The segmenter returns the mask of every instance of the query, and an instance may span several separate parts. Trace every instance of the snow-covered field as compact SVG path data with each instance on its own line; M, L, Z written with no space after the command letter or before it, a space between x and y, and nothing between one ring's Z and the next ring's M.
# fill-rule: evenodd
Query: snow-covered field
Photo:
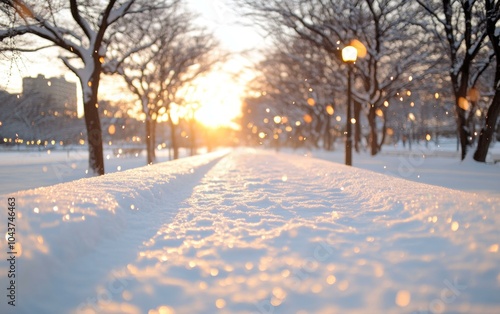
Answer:
M83 146L76 149L72 149L39 151L15 151L17 150L0 151L0 194L3 194L66 182L75 180L87 177L88 163L88 151ZM105 169L106 173L111 173L123 171L147 165L144 151L139 155L131 154L114 154L113 151L118 149L106 149L104 154L105 160ZM170 160L169 155L167 150L161 150L157 152L158 162L162 162ZM181 150L181 157L189 156L187 150ZM206 152L204 149L199 149L200 153Z
M365 152L359 154L353 153L353 166L417 182L441 186L464 191L500 196L500 163L493 164L494 159L500 161L500 145L496 145L490 149L488 164L479 163L472 160L472 153L468 154L466 161L461 161L454 142L448 142L437 146L414 145L411 151L402 147L384 146L382 153L374 157ZM305 156L323 159L340 163L344 163L344 152L342 148L335 152L313 151L302 151L301 153Z
M243 149L214 153L23 192L9 193L0 197L6 203L8 197L16 197L16 251L16 309L7 305L7 296L0 304L0 313L349 313L500 313L500 293L500 196L497 183L500 168L495 165L478 165L468 161L460 163L451 158L431 157L420 159L410 154L395 153L379 159L356 155L353 164L390 174L389 176L310 157L342 161L340 153L303 152L292 154ZM457 186L467 189L469 182L476 184L470 193L403 180L399 177L422 181L431 180L433 168L453 176L445 182L458 181ZM0 271L0 284L7 289L8 262L4 251ZM0 221L7 223L7 209L0 212ZM119 159L123 168L127 159Z

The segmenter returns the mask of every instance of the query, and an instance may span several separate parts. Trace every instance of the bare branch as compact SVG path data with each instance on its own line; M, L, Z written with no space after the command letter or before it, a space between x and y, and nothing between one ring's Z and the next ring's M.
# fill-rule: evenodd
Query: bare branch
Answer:
M49 45L41 46L33 48L14 47L0 47L0 52L10 51L23 52L34 52L42 50L48 48L57 47L57 45L53 44Z
M84 20L79 13L78 4L76 0L70 0L70 7L71 13L74 19L81 28L87 37L87 38L91 38L93 36L93 32L90 26L87 21Z

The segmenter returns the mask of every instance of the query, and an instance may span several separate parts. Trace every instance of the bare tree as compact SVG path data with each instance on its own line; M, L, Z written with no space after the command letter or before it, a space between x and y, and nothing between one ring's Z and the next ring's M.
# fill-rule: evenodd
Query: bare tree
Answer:
M146 49L125 56L121 55L121 51L128 51L120 47L133 42L133 38L119 44L114 50L115 56L114 60L106 70L110 73L116 73L124 79L129 89L140 101L141 109L145 116L147 159L147 164L155 162L156 132L157 120L163 115L167 115L171 129L171 139L175 160L179 156L176 132L176 125L170 114L171 104L181 102L178 98L178 92L197 77L210 70L216 61L213 57L214 51L218 44L212 35L208 34L202 29L193 25L194 16L177 7L169 15L157 20L148 27L136 25L132 22L124 27L131 28L131 32L123 32L131 35L133 31L138 38L150 37L155 43Z
M450 0L435 1L423 0L416 1L424 8L432 20L427 29L435 35L446 47L450 68L449 73L455 99L455 109L457 125L457 131L460 141L462 161L465 157L470 143L469 138L471 134L467 122L467 112L471 113L468 98L470 89L474 87L476 81L488 66L494 54L485 52L486 47L485 40L487 36L486 27L486 22L483 12L483 3L478 1Z
M487 111L485 124L480 133L477 149L474 155L475 161L485 162L488 151L498 119L500 112L500 37L499 26L496 25L500 19L500 1L486 0L485 4L486 22L486 32L491 44L491 48L494 54L496 63L495 71L495 75L493 83L494 95L489 106Z
M274 99L273 113L275 116L271 116L267 133L273 133L273 138L277 144L283 136L289 137L291 131L283 132L289 130L298 129L298 125L290 125L291 120L301 122L300 129L307 134L307 142L316 147L322 142L324 149L331 149L332 140L330 132L334 97L336 86L331 83L336 75L337 65L331 61L330 55L321 50L315 49L307 42L299 38L293 38L285 43L285 41L276 41L274 49L265 55L265 59L254 67L261 74L252 84L255 91L264 91L268 98ZM277 114L277 124L273 121ZM254 121L257 125L260 121Z
M154 12L161 15L161 10L167 9L178 0L139 1L134 0L122 1L114 0L80 3L76 0L70 0L69 3L57 1L44 1L2 0L1 12L10 22L9 27L0 31L0 40L3 40L27 34L32 34L47 41L53 46L57 46L63 51L59 57L68 68L78 76L82 87L85 119L88 140L89 154L89 169L97 175L104 175L104 168L101 125L97 105L101 72L106 61L107 49L111 39L108 29L123 17L132 14L137 15L145 13ZM24 50L28 47L8 47L7 48Z
M160 65L170 65L159 74L164 86L161 94L164 101L164 106L167 110L171 132L171 143L174 159L179 158L179 144L177 140L177 134L176 130L177 126L171 116L171 104L175 103L179 106L185 105L186 102L180 92L197 78L209 72L218 63L226 60L228 54L218 54L216 51L218 43L212 35L203 32L182 38L182 45L173 50L171 54L161 54ZM161 110L162 106L156 109Z
M366 55L356 62L354 97L356 102L363 104L366 110L370 128L371 153L375 154L379 151L385 135L385 127L382 128L382 140L378 141L377 116L376 112L385 110L384 103L400 91L429 76L429 71L436 62L436 54L425 44L431 39L416 26L412 26L410 12L414 12L415 5L409 1L375 0L343 1L323 0L266 1L235 0L248 10L244 13L252 16L269 29L278 31L285 34L295 33L312 44L330 53L336 61L341 71L345 72L340 52L343 47L350 44L354 38L366 48ZM345 77L330 82L345 86L347 82ZM407 79L411 76L412 80Z

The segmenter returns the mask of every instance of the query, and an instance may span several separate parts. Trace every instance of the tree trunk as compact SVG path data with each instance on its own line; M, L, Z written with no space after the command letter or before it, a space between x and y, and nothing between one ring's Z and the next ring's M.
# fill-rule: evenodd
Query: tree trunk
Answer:
M370 145L371 155L374 156L378 153L378 140L376 122L376 110L374 105L372 105L369 110L368 118L370 129Z
M362 107L360 102L359 102L355 100L353 101L354 105L354 117L356 121L354 135L354 147L357 153L361 152L360 151L361 133L362 133L361 128L361 111Z
M152 120L151 125L151 138L152 150L151 150L153 162L156 162L156 132L157 122L156 120Z
M485 162L488 151L495 129L500 111L500 92L498 89L495 94L491 104L487 112L486 119L486 123L484 127L480 133L478 144L476 151L473 157L475 161Z
M147 163L148 165L153 164L155 160L154 155L154 148L153 123L156 122L150 118L152 117L147 117L145 122L146 128L146 143Z
M460 145L461 151L461 160L464 160L466 156L469 143L468 136L469 138L469 132L467 128L467 123L465 115L465 110L463 110L458 104L459 100L458 96L456 100L457 128L457 133Z
M467 128L469 131L470 139L468 144L473 145L475 141L475 134L474 136L475 130L475 119L476 111L478 106L476 101L470 101L471 106L467 116L466 119L466 124Z
M84 115L87 133L89 156L89 171L93 172L94 175L104 175L105 171L104 166L102 132L98 109L98 90L101 70L100 65L96 65L91 77L88 82L81 81L82 87L86 90L87 95L84 94Z
M382 119L383 119L382 136L380 143L378 145L378 151L379 153L382 149L382 147L386 140L387 132L387 120L385 114Z
M486 1L486 12L488 17L487 24L487 33L494 50L496 62L495 76L494 83L495 93L491 104L488 109L484 128L481 131L476 152L473 157L475 161L485 162L489 147L493 136L500 112L500 36L497 32L498 28L496 25L495 14L494 14L497 9L495 9L493 1Z
M96 102L92 101L84 103L84 111L85 121L87 132L88 145L89 153L89 170L93 172L96 175L104 175L104 165L103 152L102 133L101 126L97 108L96 107Z
M195 121L193 116L192 119L190 121L190 155L193 156L196 154L196 142L195 125Z
M332 145L332 136L330 131L331 127L331 117L332 116L328 115L326 117L326 126L324 132L324 141L323 145L325 150L327 151L331 151Z
M171 130L171 145L173 152L173 158L174 160L179 158L179 150L176 133L176 126L171 117L169 112L169 122Z

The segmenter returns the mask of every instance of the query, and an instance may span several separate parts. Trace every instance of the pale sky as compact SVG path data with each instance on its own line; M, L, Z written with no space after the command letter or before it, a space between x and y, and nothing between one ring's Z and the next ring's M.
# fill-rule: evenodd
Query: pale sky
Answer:
M225 0L187 0L188 7L192 10L201 14L198 24L205 26L210 30L214 32L215 36L219 39L223 48L230 51L235 52L246 50L252 50L257 47L261 47L263 43L263 39L258 33L256 29L238 24L240 19L228 5L229 1ZM67 80L75 82L79 85L77 77L65 67L57 57L58 53L56 49L48 49L40 53L24 53L13 62L11 61L0 60L0 71L4 74L0 82L0 88L13 93L21 92L22 86L22 77L30 76L33 77L42 74L48 77L61 76L65 76ZM237 57L225 68L232 72L241 71L245 62L245 57ZM118 89L110 83L110 79L104 79L100 88L101 94L105 90L107 94L115 92L120 93ZM219 82L229 88L228 84L235 84L228 79L226 82ZM79 99L81 94L80 87L78 85L79 95ZM213 87L205 86L205 90ZM218 73L219 81L222 76Z
M187 0L190 9L201 14L200 23L205 26L214 31L216 36L221 40L223 47L232 51L240 51L249 49L253 49L262 45L263 39L258 33L256 29L240 25L241 19L232 9L230 0Z

